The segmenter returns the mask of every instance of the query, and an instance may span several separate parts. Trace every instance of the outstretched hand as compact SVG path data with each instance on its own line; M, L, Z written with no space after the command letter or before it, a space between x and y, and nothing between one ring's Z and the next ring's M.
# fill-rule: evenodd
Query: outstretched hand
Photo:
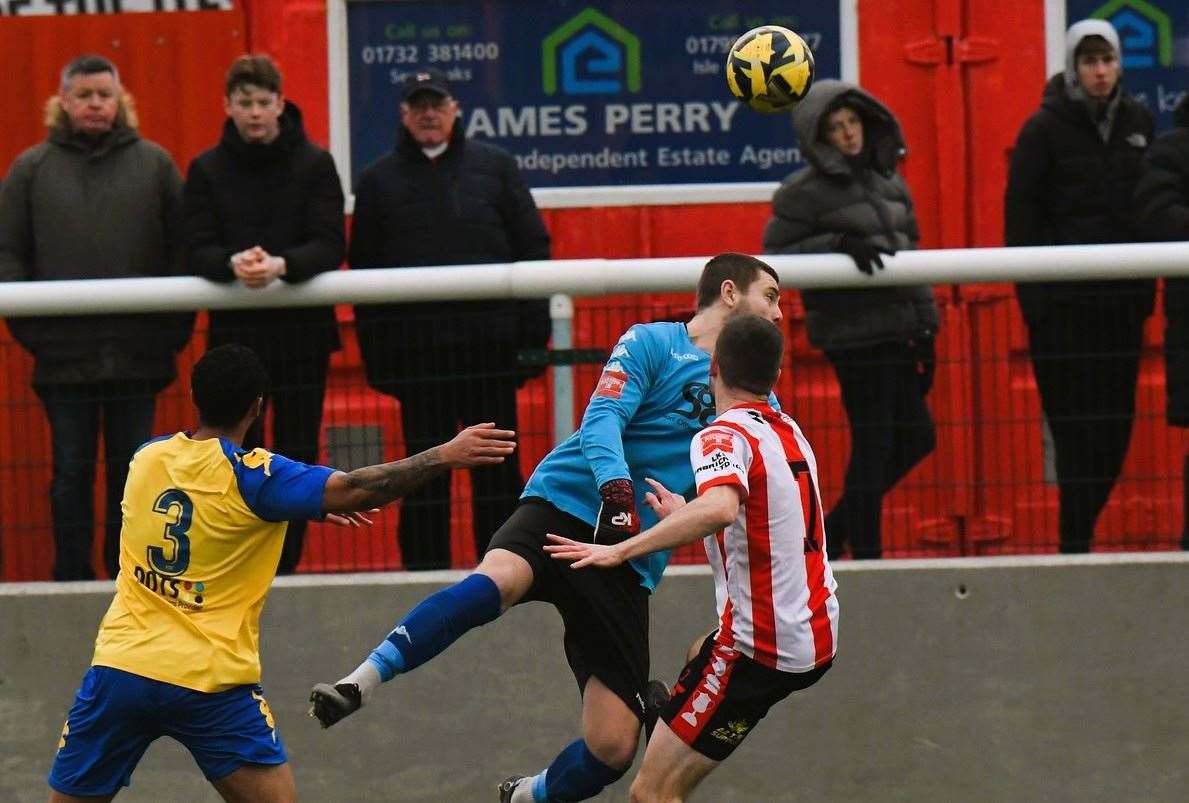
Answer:
M324 518L325 522L345 527L356 528L365 525L370 525L374 522L367 516L379 512L379 508L372 508L365 511L334 513L327 513Z
M653 511L659 519L663 519L685 505L686 501L683 496L670 491L658 481L646 477L645 480L653 490L645 494L644 498L645 502Z
M515 432L511 430L496 429L494 423L486 422L465 428L449 442L440 447L443 462L453 468L463 468L502 463L506 457L511 455L515 449Z
M592 566L603 568L612 568L623 563L624 559L617 543L613 545L582 542L549 533L545 536L552 542L543 547L554 559L575 561L570 568L577 569Z

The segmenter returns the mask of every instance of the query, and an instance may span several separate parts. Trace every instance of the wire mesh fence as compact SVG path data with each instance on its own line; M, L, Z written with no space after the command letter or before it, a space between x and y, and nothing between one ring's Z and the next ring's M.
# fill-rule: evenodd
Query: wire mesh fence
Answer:
M1108 302L1077 321L1057 319L1053 329L1069 334L1052 360L1081 366L1048 378L1048 387L1067 390L1065 402L1038 393L1037 376L1045 377L1044 346L1022 318L1011 285L948 285L934 288L944 321L931 348L910 353L921 382L929 384L926 397L934 434L921 445L920 422L902 414L881 388L879 357L822 353L809 343L799 294L783 294L787 348L776 396L802 427L817 453L824 509L830 512L856 483L847 479L858 438L870 459L908 462L907 474L885 465L877 515L878 553L886 558L1116 550L1175 549L1182 543L1184 430L1167 423L1162 307L1144 323L1132 321L1138 340L1128 345ZM395 460L447 439L462 425L487 420L519 431L518 459L502 468L455 472L381 512L370 529L349 530L318 522L290 527L289 571L334 572L475 566L491 534L515 504L523 482L553 444L554 371L520 341L510 348L489 309L444 302L392 319L372 317L360 332L351 306L336 307L341 349L329 354L308 346L308 332L275 324L270 333L270 390L265 415L245 443L342 469ZM112 538L118 536L120 486L133 440L195 426L186 377L209 341L208 317L200 313L192 336L176 357L176 375L121 378L115 362L103 381L46 381L25 349L5 333L0 345L0 576L6 581L108 577ZM572 353L555 361L574 362L573 417L577 424L611 346L633 322L688 319L694 312L692 294L636 294L575 301ZM89 359L110 359L144 345L111 338L99 315L70 323L100 347ZM860 371L859 391L844 399L838 377L845 370ZM874 436L861 411L882 406L887 426ZM676 562L704 561L700 544L677 550ZM902 447L925 452L919 461L893 453ZM161 330L163 342L179 333Z

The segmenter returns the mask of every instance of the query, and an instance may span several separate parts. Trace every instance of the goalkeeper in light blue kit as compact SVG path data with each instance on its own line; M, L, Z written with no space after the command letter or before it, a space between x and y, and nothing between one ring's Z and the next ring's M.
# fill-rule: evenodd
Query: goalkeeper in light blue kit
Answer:
M655 553L612 570L588 569L573 571L544 552L547 532L596 543L620 542L655 522L656 496L647 490L649 479L680 491L694 488L688 450L692 437L715 417L708 375L715 344L724 322L737 313L754 313L776 323L780 320L778 277L772 267L744 254L726 253L712 258L702 270L697 289L697 313L687 324L666 322L635 325L625 332L614 347L577 432L549 453L535 470L514 513L494 535L482 562L465 580L429 596L409 612L357 669L335 684L317 684L311 692L312 712L326 728L365 705L379 684L431 660L468 630L488 623L519 602L548 601L563 616L565 654L583 695L582 737L565 747L546 769L532 777L515 776L498 785L501 802L585 801L624 775L635 757L649 681L648 600L668 561L668 552Z

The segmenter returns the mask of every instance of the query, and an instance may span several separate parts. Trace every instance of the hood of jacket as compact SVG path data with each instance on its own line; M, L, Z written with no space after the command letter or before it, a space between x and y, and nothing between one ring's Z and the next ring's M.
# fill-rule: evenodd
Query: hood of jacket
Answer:
M905 155L906 149L900 125L897 119L883 103L856 85L838 80L817 80L804 100L792 112L793 127L802 153L809 163L824 174L835 176L850 176L853 172L851 161L834 147L819 137L821 122L827 114L844 105L854 108L863 122L864 152L868 157L873 168L887 176L894 172L897 161Z
M304 129L303 116L298 106L287 98L279 120L280 130L276 139L269 143L248 143L241 137L233 121L230 117L225 120L220 145L228 150L238 160L250 163L270 163L288 156L296 148L308 140Z

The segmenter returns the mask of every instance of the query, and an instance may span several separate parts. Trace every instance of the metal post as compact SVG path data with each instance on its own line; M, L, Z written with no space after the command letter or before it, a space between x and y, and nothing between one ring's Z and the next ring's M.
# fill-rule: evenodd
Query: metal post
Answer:
M573 409L573 365L569 363L552 365L554 420L554 445L560 444L574 432ZM550 297L550 315L552 323L552 348L555 351L572 349L572 328L574 311L572 298L564 294L556 294Z

